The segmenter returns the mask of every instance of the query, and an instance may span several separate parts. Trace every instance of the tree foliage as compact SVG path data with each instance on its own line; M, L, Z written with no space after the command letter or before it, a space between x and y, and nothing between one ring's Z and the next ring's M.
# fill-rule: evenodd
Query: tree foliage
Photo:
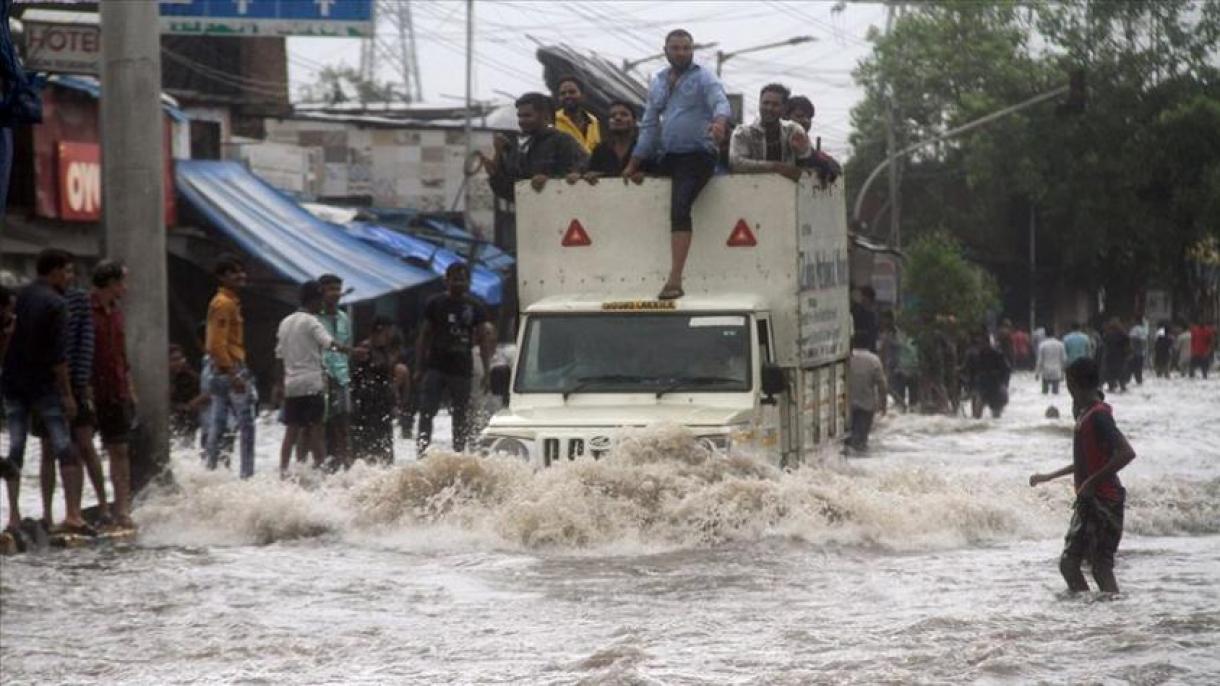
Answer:
M906 306L902 312L904 328L915 333L917 339L926 339L938 317L954 316L959 326L971 330L985 323L988 313L993 310L997 302L997 287L993 278L981 268L967 260L960 244L945 233L932 233L920 236L908 247L906 268L904 272Z
M959 2L909 4L887 35L873 33L874 51L854 72L867 95L853 111L853 156L846 169L849 198L885 154L885 111L892 91L898 147L928 138L1066 83L1071 72L1083 69L1088 85L1087 105L1082 113L1066 114L1053 102L1028 109L913 155L902 168L901 218L904 237L944 230L962 241L967 251L999 274L1006 289L1026 279L1029 216L1037 217L1039 278L1086 289L1105 288L1116 308L1130 308L1140 287L1156 281L1188 297L1193 287L1181 268L1187 247L1220 231L1220 3L1185 0L1134 0L1119 2L1076 1L1026 4ZM862 218L876 226L868 231L884 239L884 214ZM886 184L876 183L868 195L883 200Z
M314 83L301 86L300 93L304 102L323 102L331 104L352 101L363 103L378 102L388 102L400 99L392 83L388 82L381 83L364 79L357 69L345 65L324 67L320 70Z

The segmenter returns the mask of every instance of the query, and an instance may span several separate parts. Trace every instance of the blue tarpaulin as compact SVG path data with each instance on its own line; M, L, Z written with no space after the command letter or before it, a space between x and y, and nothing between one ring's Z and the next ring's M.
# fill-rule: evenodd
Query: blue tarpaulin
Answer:
M256 257L290 281L301 283L325 273L338 274L351 291L344 299L344 303L355 303L426 284L439 278L432 270L409 264L351 235L342 228L319 219L235 162L202 160L176 160L176 188L187 201L244 251Z
M410 263L428 268L436 275L442 275L453 262L467 262L464 258L449 250L438 246L426 240L409 235L375 224L356 221L344 225L351 235L385 253ZM503 298L503 280L499 274L476 263L471 270L471 292L489 306L498 308Z
M441 245L460 255L468 255L472 244L475 245L475 263L508 276L515 262L514 257L490 242L477 240L472 234L457 224L413 210L402 208L361 208L361 212L372 216L376 222L394 229L403 231Z

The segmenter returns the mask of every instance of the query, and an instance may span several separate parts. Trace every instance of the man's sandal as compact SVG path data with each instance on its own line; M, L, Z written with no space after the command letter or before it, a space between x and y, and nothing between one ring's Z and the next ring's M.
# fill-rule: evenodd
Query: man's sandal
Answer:
M672 300L680 298L685 295L684 290L680 287L666 285L657 297L660 300Z

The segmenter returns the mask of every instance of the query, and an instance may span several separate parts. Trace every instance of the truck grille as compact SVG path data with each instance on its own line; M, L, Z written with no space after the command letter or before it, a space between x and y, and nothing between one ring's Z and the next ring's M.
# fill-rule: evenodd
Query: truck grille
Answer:
M573 461L582 456L589 455L595 459L599 459L609 452L609 441L605 436L593 441L595 445L606 444L606 449L589 449L587 440L583 437L547 437L542 440L542 450L545 466L564 460Z

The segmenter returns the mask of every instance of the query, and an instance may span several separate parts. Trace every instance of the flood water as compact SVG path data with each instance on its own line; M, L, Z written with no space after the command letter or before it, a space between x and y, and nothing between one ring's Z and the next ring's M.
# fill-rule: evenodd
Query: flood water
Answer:
M202 471L194 450L177 451L174 468L180 491L150 495L135 513L142 534L135 544L7 558L0 561L0 680L5 684L97 683L758 684L965 682L1220 684L1220 381L1154 380L1110 400L1139 457L1122 475L1129 495L1116 572L1123 591L1117 598L1066 594L1056 566L1070 514L1071 478L1030 489L1027 475L1070 463L1071 421L1044 419L1048 403L1070 417L1068 395L1046 399L1028 374L1016 376L1009 410L999 420L891 415L878 421L871 456L781 473L747 456L707 456L671 427L636 432L612 458L533 472L518 463L439 454L417 463L403 440L392 469L362 467L326 479L304 471L287 484L276 477L279 427L260 424L258 477L242 483L231 473ZM25 513L37 515L36 457L29 456L23 488Z

